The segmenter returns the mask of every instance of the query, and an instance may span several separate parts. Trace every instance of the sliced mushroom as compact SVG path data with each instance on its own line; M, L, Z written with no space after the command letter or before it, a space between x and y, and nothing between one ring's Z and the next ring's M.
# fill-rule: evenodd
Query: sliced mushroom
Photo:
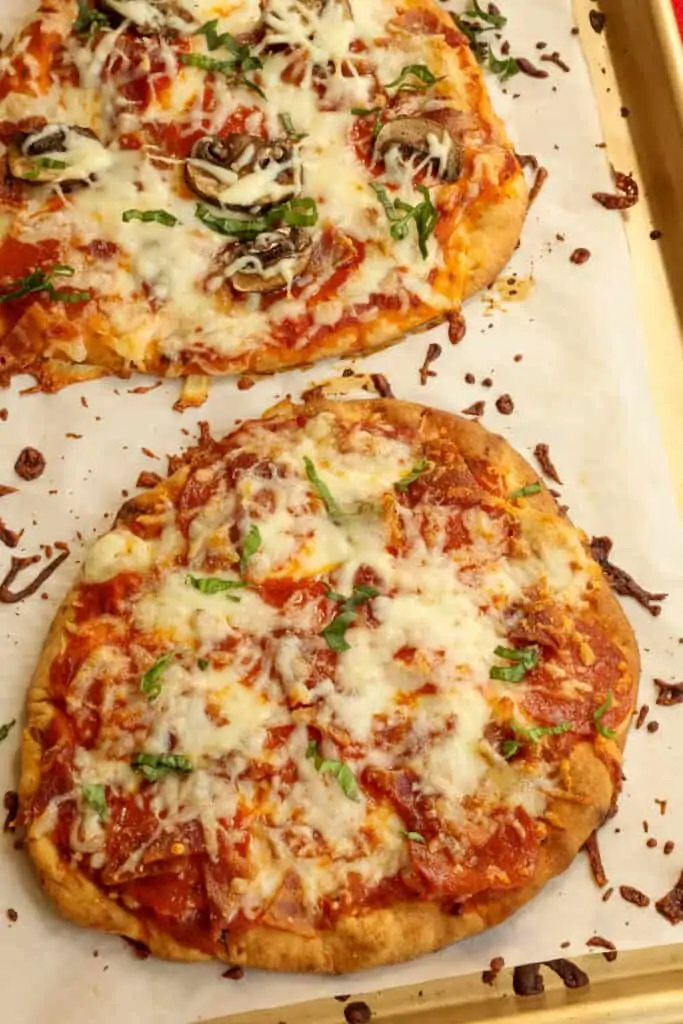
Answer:
M462 149L451 133L440 123L427 117L404 117L390 121L383 126L377 137L375 145L375 157L384 161L388 169L399 172L401 165L405 166L410 161L423 162L431 167L438 178L446 182L454 182L460 174L462 159Z
M236 133L223 139L216 137L204 137L196 142L185 165L186 178L193 191L206 200L221 207L258 214L278 203L285 202L301 192L302 184L302 170L294 142L287 138L265 141L259 137L243 133Z
M196 27L197 23L192 15L179 0L100 0L102 7L134 25L140 35L151 35L169 30L173 32L187 32Z
M112 156L108 150L99 140L93 131L86 127L49 124L35 132L18 134L9 145L7 156L10 174L15 178L30 184L59 183L63 185L86 184L97 174L108 169L112 162Z
M260 234L255 240L231 246L223 252L227 262L223 272L237 291L267 293L289 285L296 276L302 272L308 262L312 245L310 234L298 228L283 227Z

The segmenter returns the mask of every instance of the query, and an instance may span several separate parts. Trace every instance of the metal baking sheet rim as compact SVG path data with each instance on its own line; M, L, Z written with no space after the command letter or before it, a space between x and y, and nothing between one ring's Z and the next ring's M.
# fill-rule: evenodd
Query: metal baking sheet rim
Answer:
M504 969L489 990L483 985L479 974L389 989L352 997L353 1002L365 1002L372 1010L372 1020L389 1024L441 1024L458 1019L459 1024L483 1024L494 1016L498 1024L511 1024L522 1015L533 1018L534 1024L600 1024L609 1019L624 1024L647 1021L651 1024L680 1024L683 1020L683 943L619 954L618 960L607 964L599 953L574 960L590 974L590 984L584 989L568 990L546 970L545 974L546 992L541 996L517 997L512 994L512 970ZM683 133L683 52L670 0L638 0L641 16L645 11L662 59L647 74L658 74L662 90L673 104ZM345 1020L342 1001L323 999L278 1008L216 1018L203 1024L337 1024ZM663 416L659 407L660 419L679 496L683 493L683 455L677 443L678 431L671 430L672 418ZM676 316L676 306L669 282L659 281L659 288L666 290L666 316L672 335L683 347L683 332ZM651 261L636 258L643 241L628 231L637 277L655 275ZM595 9L590 0L571 0L583 37L590 9ZM610 155L613 117L598 93L601 118ZM640 305L646 332L656 309ZM646 154L636 153L630 139L630 150L637 164L647 164ZM587 53L595 86L599 80L593 55ZM625 18L633 8L624 2L622 11ZM683 223L676 225L683 245ZM657 327L661 326L662 310L659 306ZM678 425L683 427L683 415L678 416ZM645 195L645 214L650 213Z

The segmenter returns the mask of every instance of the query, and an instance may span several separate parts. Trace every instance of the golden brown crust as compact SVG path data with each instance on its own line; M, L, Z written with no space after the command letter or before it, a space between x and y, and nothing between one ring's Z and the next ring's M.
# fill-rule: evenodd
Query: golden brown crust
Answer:
M555 791L544 816L548 829L533 878L526 885L500 895L476 898L458 914L447 912L434 902L407 901L360 915L342 916L333 927L308 937L260 924L226 941L213 952L227 962L276 970L340 973L410 959L498 924L532 898L552 878L566 869L592 832L602 824L615 799L620 759L632 715L627 713L613 740L597 736L594 742L578 741L561 767L562 790ZM488 483L503 496L539 479L530 465L501 438L456 415L390 399L354 401L314 400L303 405L279 404L267 416L332 414L345 423L387 422L413 434L423 445L444 439L455 442L466 463L479 473L483 465L493 471ZM176 960L207 959L207 954L180 944L149 919L143 919L103 893L74 866L61 859L54 844L34 823L29 827L28 846L44 888L62 912L76 923L122 934L145 943L154 954ZM53 714L49 696L49 668L62 646L73 612L68 598L52 626L28 694L28 723L23 740L21 794L22 806L26 806L37 789L40 775L41 737ZM635 704L640 657L631 627L597 567L590 605L595 619L623 654L626 675L632 682L632 700ZM177 492L189 469L185 465L172 477L125 505L118 521L144 512L149 513ZM554 498L541 482L541 491L524 500L551 522L562 517Z

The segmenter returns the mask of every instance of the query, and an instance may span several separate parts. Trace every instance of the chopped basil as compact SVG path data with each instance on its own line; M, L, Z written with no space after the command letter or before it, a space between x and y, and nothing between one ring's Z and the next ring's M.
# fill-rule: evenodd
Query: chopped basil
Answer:
M451 14L452 19L467 38L471 49L478 62L484 66L499 78L503 82L519 72L519 65L515 57L499 58L495 57L488 42L480 37L485 33L504 27L508 19L498 11L486 11L481 8L477 0L473 0L473 7L465 11L463 15Z
M158 754L141 753L134 755L130 765L138 771L149 781L154 782L168 772L189 773L193 771L193 765L188 757L178 754Z
M172 661L174 656L172 652L168 652L159 658L148 671L141 676L139 690L146 695L149 701L152 702L158 698L161 692L162 687L159 678L168 667Z
M279 118L285 132L291 141L299 141L307 137L308 133L296 131L290 114L286 112L279 114Z
M155 222L170 227L175 226L178 222L178 218L172 214L164 210L146 210L128 209L122 213L122 220L127 223L133 220L138 220L142 222Z
M489 676L492 679L507 682L517 683L523 680L527 672L536 667L539 661L539 652L537 647L533 646L519 649L515 649L499 646L493 651L496 656L513 662L513 665L503 666L494 666L490 669Z
M508 496L508 500L513 500L533 495L541 492L542 488L540 482L534 482L512 492Z
M32 160L33 169L25 173L24 177L29 180L38 179L40 169L48 169L61 170L65 169L69 166L65 161L52 159L47 157L40 157Z
M310 741L306 751L307 759L313 760L316 770L320 773L330 773L336 778L343 792L350 799L357 802L360 800L358 783L351 769L343 762L333 759L325 759L319 754L317 741Z
M230 590L243 588L247 585L242 581L225 580L217 577L199 577L188 574L185 578L185 582L201 593L208 595L212 595ZM236 602L240 601L240 597L225 593L226 599Z
M351 114L355 116L374 116L375 119L373 124L372 133L372 137L376 138L381 130L382 127L381 114L384 108L380 106L376 106L372 108L365 108L357 107L351 108Z
M398 198L391 201L385 188L373 181L371 185L379 199L391 224L390 233L395 240L401 240L408 236L411 221L415 222L420 252L423 258L427 258L427 240L434 230L438 221L438 213L431 200L430 192L424 185L417 185L417 191L423 195L423 200L416 205L412 205Z
M100 784L89 784L87 783L82 786L82 794L84 802L90 807L97 812L99 819L105 819L108 815L108 806L106 798L104 786Z
M16 723L16 719L12 719L11 721L0 726L0 741L5 740Z
M239 43L237 39L228 32L219 34L217 30L218 20L214 19L201 26L194 34L204 36L210 51L222 48L227 50L233 55L231 60L219 60L199 54L180 54L181 63L201 68L201 69L225 74L233 78L236 82L255 92L265 99L265 93L254 81L246 77L247 72L263 68L263 63L259 58L251 54L249 46Z
M101 29L110 27L108 19L106 15L98 9L91 7L83 0L78 0L78 15L73 24L73 28L77 35L88 36Z
M327 598L341 603L341 609L328 625L323 629L321 633L331 650L340 653L350 648L345 636L346 630L357 618L357 608L380 593L376 588L365 585L356 585L350 598L329 590L326 593Z
M425 458L421 458L406 475L402 477L393 485L396 490L400 492L405 492L411 484L421 476L429 467L429 462Z
M248 560L258 551L262 544L262 540L259 529L255 524L252 524L247 534L242 547L239 564L240 571L243 575L246 570Z
M420 832L412 831L401 830L401 834L407 839L411 841L420 843L425 845L426 841L425 839Z
M75 269L69 265L56 264L47 272L41 269L33 271L29 274L12 282L11 290L0 295L0 303L17 299L29 294L44 291L52 301L76 302L87 301L92 297L89 292L65 292L57 290L52 282L55 277L72 277L75 273Z
M447 76L441 76L437 77L432 73L428 67L424 65L412 64L403 67L398 77L391 82L385 84L384 88L387 89L395 88L399 90L423 91L445 78ZM410 81L415 78L418 81Z
M204 658L199 658L197 661L197 666L201 671L205 671L209 667L210 663L208 659Z
M297 227L311 227L317 223L318 213L315 200L309 197L297 197L274 207L261 217L248 218L226 217L216 216L209 208L202 204L197 204L195 214L206 226L220 234L244 240L253 240L260 234L282 224Z
M319 497L325 506L327 512L330 517L336 519L341 517L343 513L327 486L320 477L313 462L309 457L305 456L303 460L307 477L313 486Z
M516 754L521 745L521 740L526 740L531 743L538 743L545 735L560 735L570 731L572 727L570 722L564 722L551 726L536 726L529 729L526 729L512 722L511 727L514 733L522 739L518 740L504 740L501 746L501 751L503 756L508 759Z
M616 735L616 731L602 724L602 719L605 714L613 705L614 701L612 692L608 691L606 699L593 713L593 717L597 731L603 736L611 739Z

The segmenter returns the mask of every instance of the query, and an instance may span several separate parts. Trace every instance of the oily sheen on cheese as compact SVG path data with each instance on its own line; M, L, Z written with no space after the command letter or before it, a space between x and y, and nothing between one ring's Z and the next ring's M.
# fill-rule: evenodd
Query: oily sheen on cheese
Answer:
M11 222L4 238L8 268L14 244L33 247L37 266L69 265L74 273L68 284L86 298L67 310L40 291L35 298L49 316L72 321L44 336L42 359L97 365L105 345L109 367L122 372L134 368L173 375L267 369L309 361L331 344L341 351L376 347L459 306L472 275L494 258L466 250L467 239L498 252L500 228L483 233L482 206L510 205L509 233L517 233L525 201L523 176L488 101L466 40L436 7L417 17L391 0L269 0L265 3L179 4L165 8L155 0L121 0L102 9L110 21L78 31L76 0L65 0L12 42L0 62L0 156L20 131L52 162L70 164L77 182L12 180ZM241 239L213 229L199 210L207 202L188 185L188 170L213 173L216 185L208 204L209 215L249 221L250 210L264 203L271 209L295 196L313 205L313 220L304 233L311 254L306 260L285 254L272 263L250 250L231 253ZM199 138L231 139L239 132L261 140L291 140L290 161L270 162L242 174L239 160L226 168L192 151ZM378 110L385 122L434 117L450 127L428 132L417 155L394 144L382 155L372 147L380 126ZM211 70L231 54L213 41L228 33L257 62L253 74ZM435 219L423 238L411 218L398 229L394 221L423 200L425 183ZM39 146L58 126L67 130L68 159ZM448 185L447 162L462 149L460 177ZM97 137L80 139L81 156L70 151L76 125ZM3 332L40 330L10 315ZM427 68L429 86L406 74L409 67ZM147 216L162 211L166 220L122 218L130 209ZM395 210L387 215L376 188L382 189ZM47 385L58 371L52 364L44 370ZM5 271L0 244L0 286Z
M457 441L417 427L421 410L395 402L369 401L286 408L196 452L170 480L125 506L114 529L90 547L49 672L70 722L68 734L45 732L41 779L25 806L32 838L55 845L60 859L113 899L185 944L219 955L225 929L238 944L262 927L311 939L396 900L463 909L495 892L517 892L532 876L557 815L552 802L567 784L562 765L579 743L610 742L633 697L627 659L594 621L593 607L601 573L567 520L515 493L514 473L496 465L497 476L481 476L476 459L464 462ZM175 894L171 918L160 909L159 874Z

